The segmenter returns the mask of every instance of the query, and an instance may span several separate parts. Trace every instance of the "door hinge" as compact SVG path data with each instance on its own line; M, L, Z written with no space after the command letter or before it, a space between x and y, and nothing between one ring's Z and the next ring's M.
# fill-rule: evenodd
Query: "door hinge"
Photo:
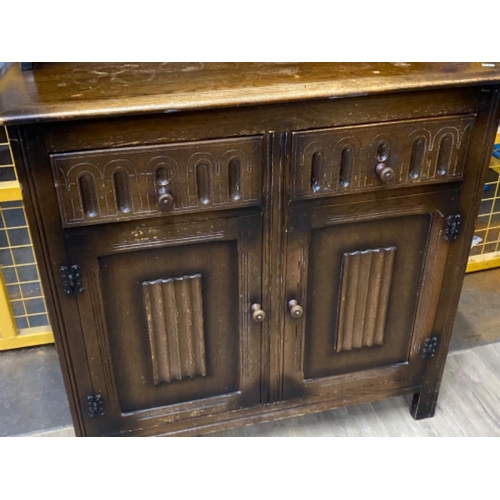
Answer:
M437 349L438 343L438 339L436 336L425 339L422 346L421 354L422 358L431 358L435 356Z
M457 214L453 215L447 216L444 233L444 237L445 241L455 241L458 237L460 229L461 221L461 214Z
M93 418L105 415L104 406L104 402L101 394L97 393L99 394L88 395L86 399L86 412L88 417Z
M83 282L81 276L80 269L78 265L74 265L69 268L65 266L60 268L60 274L64 292L67 294L76 293L80 293L84 291Z

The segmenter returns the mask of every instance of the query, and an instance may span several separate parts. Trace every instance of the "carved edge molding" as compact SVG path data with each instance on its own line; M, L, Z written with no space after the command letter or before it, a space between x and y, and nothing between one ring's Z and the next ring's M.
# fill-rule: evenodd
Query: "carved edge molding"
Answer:
M207 241L223 239L226 235L222 230L217 232L187 236L172 237L156 239L147 238L139 241L121 243L113 245L113 251L127 251L132 250L171 246L176 246Z

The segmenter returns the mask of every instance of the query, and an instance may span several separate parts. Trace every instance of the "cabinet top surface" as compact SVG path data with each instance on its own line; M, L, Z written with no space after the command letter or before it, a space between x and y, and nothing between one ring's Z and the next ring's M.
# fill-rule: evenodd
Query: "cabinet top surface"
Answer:
M35 69L22 72L19 63L8 66L0 80L0 123L6 124L151 113L166 113L187 110L262 104L308 99L332 98L408 90L500 83L500 64L482 63L36 63Z

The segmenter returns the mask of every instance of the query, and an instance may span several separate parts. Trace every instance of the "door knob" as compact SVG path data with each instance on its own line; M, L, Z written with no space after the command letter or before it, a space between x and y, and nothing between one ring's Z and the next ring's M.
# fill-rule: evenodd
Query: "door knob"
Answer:
M393 168L389 166L384 163L380 163L376 166L375 171L379 178L384 182L389 182L395 179L395 171Z
M300 318L303 314L303 307L299 305L297 300L290 300L288 303L289 310L292 317L296 318Z
M260 304L256 303L251 306L252 316L252 318L254 321L259 323L264 321L266 315Z
M157 202L159 207L162 208L167 208L172 207L174 203L174 199L173 195L169 192L168 192L166 187L164 186L163 186L157 189Z

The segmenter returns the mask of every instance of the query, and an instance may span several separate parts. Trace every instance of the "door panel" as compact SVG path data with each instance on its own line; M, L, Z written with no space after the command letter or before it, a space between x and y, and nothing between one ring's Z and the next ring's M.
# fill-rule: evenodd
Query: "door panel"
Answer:
M182 246L123 253L99 258L102 291L118 291L103 296L109 339L121 408L124 412L155 407L238 391L238 283L234 277L238 275L237 245L234 240L193 245L188 251Z
M344 204L329 207L292 210L290 216L287 261L287 303L296 299L305 313L297 318L288 311L285 321L285 372L284 397L290 398L329 392L334 396L340 384L365 377L371 384L379 377L396 376L391 383L414 385L422 373L424 362L420 355L420 347L424 339L432 334L438 296L449 244L442 238L446 212L458 202L458 190L452 190L422 195L404 196L360 203Z
M79 262L85 290L77 296L94 393L101 394L105 404L105 416L87 422L90 432L114 433L146 425L154 425L157 419L179 420L209 413L216 413L258 404L260 400L260 325L250 321L252 303L260 302L261 246L261 215L197 223L140 227L130 223L123 227L95 228L91 231L74 230L67 237L67 246L72 262Z
M305 351L304 376L308 379L378 367L407 361L417 302L419 295L423 263L432 217L427 213L329 226L311 230L306 330L315 334L306 336Z

